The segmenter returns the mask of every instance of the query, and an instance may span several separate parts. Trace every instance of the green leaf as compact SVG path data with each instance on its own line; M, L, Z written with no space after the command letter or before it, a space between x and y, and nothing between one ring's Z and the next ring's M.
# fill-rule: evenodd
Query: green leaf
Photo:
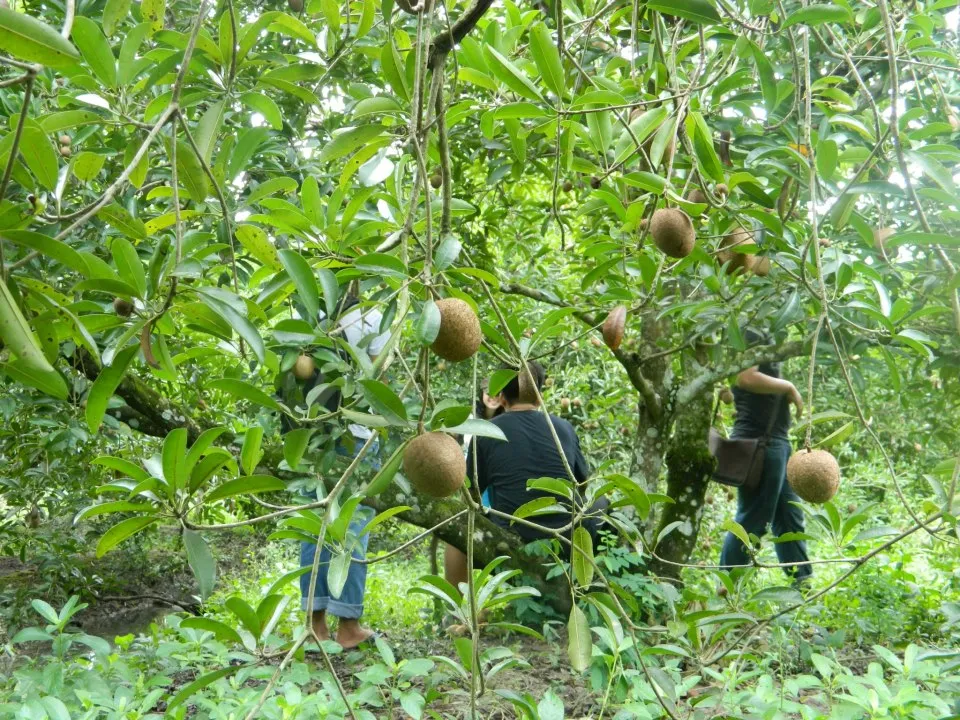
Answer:
M209 165L220 133L223 119L224 107L223 101L212 103L198 120L196 128L193 132L193 137L197 147L200 151L200 158Z
M142 263L137 252L131 243L123 238L115 238L111 244L111 253L121 279L138 290L138 296L142 298L146 296L146 277Z
M132 0L107 0L103 10L102 23L103 29L107 36L112 35L117 26L128 16Z
M245 381L229 378L221 378L209 382L206 387L213 390L218 390L233 396L237 399L246 400L278 412L283 412L282 406L273 398L258 388Z
M56 187L58 174L58 164L57 153L49 138L38 123L31 119L26 119L19 148L19 152L27 166L43 187L53 191ZM3 146L7 145L8 137L12 142L13 132L3 140Z
M283 437L283 446L284 458L291 469L296 470L307 448L310 439L314 431L312 428L297 428L286 433Z
M85 276L90 276L88 264L81 255L68 245L49 236L31 230L4 230L0 232L0 237L15 244L35 250L55 260L66 267Z
M259 425L255 425L248 428L244 435L243 445L241 451L241 465L243 469L248 475L252 475L255 471L256 467L263 455L261 448L262 440L264 433L263 427Z
M515 93L530 100L543 102L544 98L530 79L513 63L490 45L483 45L483 52L491 70L500 81Z
M436 269L441 271L446 269L452 265L458 257L462 249L462 243L454 234L447 234L441 241L434 254L434 265Z
M477 437L486 437L506 441L506 438L502 430L496 425L486 420L476 418L472 418L452 427L445 427L444 431L450 434L473 435Z
M76 524L83 520L107 514L134 512L144 515L154 514L156 510L154 506L143 503L136 503L128 501L113 501L94 505L83 509L73 518L73 523Z
M339 159L358 149L384 133L384 126L376 124L369 124L362 126L344 129L333 136L331 140L323 147L317 157L317 162L324 163Z
M278 492L286 489L286 484L281 480L272 476L258 475L248 475L239 478L235 478L219 485L205 495L205 500L210 502L243 494L256 494L270 492Z
M279 271L282 266L277 250L269 240L265 231L254 225L245 224L237 227L235 231L236 238L251 255L262 264Z
M380 381L372 379L368 379L360 381L364 391L364 396L374 410L391 420L403 422L407 420L407 413L402 401L390 387Z
M410 97L403 68L403 62L392 39L383 44L380 54L380 62L384 77L395 94L405 101L409 101Z
M403 452L406 447L406 442L402 442L396 449L370 482L362 489L364 497L375 497L381 493L389 487L402 463L403 457ZM376 521L376 517L368 526L368 528ZM383 516L381 512L377 517Z
M58 625L60 622L60 617L56 610L48 603L41 599L35 599L31 601L31 605L35 611L43 617L49 624Z
M687 125L687 130L694 140L694 149L699 164L704 173L717 182L722 182L724 178L723 168L717 155L714 146L711 132L700 112L692 112L688 114Z
M32 17L9 9L5 7L0 7L0 49L21 60L53 67L61 67L74 64L81 57L70 42L63 38L55 29Z
M837 168L839 153L837 143L833 140L829 139L825 139L820 141L817 145L815 153L815 158L817 170L820 176L827 180L831 180Z
M183 703L195 693L220 679L235 673L246 666L242 665L224 667L201 676L181 689L168 701L167 710L172 710Z
M716 9L715 4L709 0L648 0L646 4L647 8L667 15L683 18L699 24L718 24L723 21Z
M156 522L156 518L152 517L134 517L122 521L113 526L105 532L98 542L96 549L96 556L99 558L133 535L141 531Z
M217 569L216 562L212 555L207 543L199 533L186 528L183 532L183 540L189 564L197 580L202 602L206 600L212 592L216 582Z
M537 22L529 30L530 44L530 49L538 69L545 84L556 94L562 98L565 94L565 77L560 55L549 30L543 22Z
M165 16L166 4L166 0L142 0L140 10L142 19L149 24L151 33L156 33L163 29Z
M572 555L572 564L575 578L581 587L586 587L591 584L594 573L594 568L592 562L594 556L592 538L588 530L582 526L578 526L574 531L572 539L574 549Z
M331 270L325 268L317 270L316 274L324 299L325 310L327 317L333 317L339 297L339 287L337 279L335 275Z
M279 176L265 181L254 188L244 200L245 205L252 205L269 196L277 193L290 194L295 192L298 186L297 181L293 178L285 176Z
M133 345L120 351L115 355L111 364L102 368L87 394L85 416L90 432L95 433L99 428L105 411L110 399L119 385L130 363L139 350L139 345Z
M57 112L45 115L37 120L38 123L45 133L57 133L64 130L84 125L93 124L99 124L103 122L103 118L95 112L84 110L68 110L70 111Z
M751 42L751 50L756 65L763 97L765 109L768 114L773 112L778 104L778 97L777 82L773 66L761 48L755 44Z
M29 642L48 642L53 640L54 636L36 627L27 627L17 632L10 641L13 645Z
M125 476L133 479L138 483L144 482L150 477L149 473L139 466L125 459L112 456L102 456L94 459L93 464L102 466L123 474Z
M95 21L87 17L80 16L75 18L71 36L81 53L85 62L91 69L96 77L108 87L112 89L117 87L117 69L116 62L107 39Z
M114 202L102 208L96 215L133 240L141 241L146 240L148 236L145 225L140 219L134 217L122 206Z
M173 492L186 487L190 470L187 466L187 450L188 434L186 428L176 428L168 433L162 445L162 466L164 478Z
M434 301L431 299L425 302L415 325L415 335L420 343L427 346L431 344L435 341L440 329L440 324L441 318L439 309Z
M354 262L354 266L362 270L367 271L373 274L385 274L403 278L407 277L407 269L403 262L394 256L383 253L369 253L359 257Z
M297 251L286 249L278 251L280 261L296 287L300 299L304 306L311 321L315 322L319 315L319 290L312 269L305 259Z
M590 664L592 655L592 640L588 620L584 612L574 604L568 622L568 655L573 671L580 673L586 671Z
M729 531L735 536L748 548L752 547L747 533L743 526L731 519L727 519L720 528Z
M352 553L348 552L339 552L334 554L330 560L327 572L327 581L331 597L335 599L339 599L346 582L352 560Z
M179 626L181 628L194 629L211 632L220 640L234 643L238 645L242 645L243 641L240 635L235 629L223 622L205 617L189 617L182 620Z
M260 113L273 129L278 130L282 130L283 122L281 111L276 102L267 95L260 93L254 93L250 92L241 96L241 101L256 112Z
M784 30L796 24L805 24L811 26L819 25L827 22L842 23L853 20L850 11L845 7L833 4L813 5L798 9L788 15L779 29Z
M836 445L846 440L856 431L857 423L852 421L845 424L825 438L816 443L814 447L821 448L828 448Z
M198 158L191 145L183 141L177 141L176 148L176 165L178 173L178 181L183 184L192 200L198 203L203 202L209 194L209 188L208 179Z

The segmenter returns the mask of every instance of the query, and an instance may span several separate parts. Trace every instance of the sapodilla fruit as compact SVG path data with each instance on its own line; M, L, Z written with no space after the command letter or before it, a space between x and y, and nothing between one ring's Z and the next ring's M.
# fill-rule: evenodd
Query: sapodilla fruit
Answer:
M604 343L612 350L616 351L621 345L624 335L627 310L625 306L619 305L610 311L602 326L602 332Z
M316 364L313 358L309 355L305 354L301 354L297 358L293 367L294 376L301 381L305 381L311 378L316 368Z
M751 255L732 251L735 247L754 244L754 238L753 233L741 227L736 227L722 239L720 244L721 250L716 256L721 265L728 263L728 272L732 273L742 268L749 269L753 259Z
M755 274L762 277L769 274L771 266L770 257L746 256L750 258L749 269Z
M804 500L811 503L822 504L833 498L839 488L840 470L838 463L832 454L824 450L802 450L791 457L787 465L787 480L795 492Z
M403 460L404 474L418 492L434 498L445 498L455 493L463 484L466 473L466 460L461 447L453 437L441 432L429 432L417 437L409 443L404 451Z
M707 203L707 198L700 188L694 188L687 194L686 199L687 201L693 203Z
M479 319L469 304L460 298L446 298L437 301L436 305L440 312L441 320L439 332L431 347L434 353L446 360L456 362L468 359L476 353L481 343L482 335Z
M887 240L895 234L895 229L888 227L878 228L873 229L873 233L874 245L877 250L884 251Z
M129 301L123 298L114 298L113 306L116 313L122 317L129 317L132 313L134 309L134 305Z
M654 213L650 222L650 231L656 245L667 256L675 258L684 258L692 252L696 240L692 221L684 211L676 208L663 208Z

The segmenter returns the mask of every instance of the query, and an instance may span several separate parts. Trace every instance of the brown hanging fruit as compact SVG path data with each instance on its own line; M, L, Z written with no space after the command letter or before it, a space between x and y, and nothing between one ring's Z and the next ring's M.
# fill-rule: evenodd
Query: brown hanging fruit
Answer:
M466 460L460 444L450 435L440 432L430 432L417 437L408 444L403 453L403 470L406 477L418 492L436 498L445 498L455 493L463 484L466 473Z
M134 307L130 301L119 297L114 299L113 304L114 309L117 314L123 317L128 317L132 314Z
M313 358L309 355L305 354L301 354L296 360L293 369L294 375L298 381L305 381L311 378L316 368L316 364Z
M811 503L822 504L833 498L839 488L840 470L838 463L832 454L824 450L801 450L790 458L787 465L787 480L795 492L804 500Z
M683 211L676 208L665 208L656 211L653 215L649 225L651 234L657 247L669 257L682 258L690 254L694 247L696 238L691 218Z
M602 326L602 331L603 339L608 348L615 351L620 347L624 336L627 310L625 306L619 305L610 311Z
M440 328L431 348L435 354L448 361L458 362L471 358L477 351L483 337L478 317L469 304L460 298L445 298L435 302L441 317Z

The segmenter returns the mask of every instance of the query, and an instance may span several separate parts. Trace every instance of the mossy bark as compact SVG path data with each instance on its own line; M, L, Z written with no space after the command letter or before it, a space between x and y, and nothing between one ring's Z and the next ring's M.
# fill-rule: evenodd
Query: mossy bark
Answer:
M712 414L712 393L704 392L686 405L678 409L674 433L666 455L667 477L666 493L675 501L663 507L654 539L671 524L678 523L657 546L651 568L656 574L664 577L679 578L682 564L689 562L698 538L709 481L715 462L709 451L707 440Z

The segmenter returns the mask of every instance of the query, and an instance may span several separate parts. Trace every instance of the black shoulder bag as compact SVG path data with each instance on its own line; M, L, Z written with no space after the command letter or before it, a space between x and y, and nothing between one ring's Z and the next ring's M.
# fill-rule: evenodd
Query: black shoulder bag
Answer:
M719 399L715 408L708 438L709 451L718 461L712 477L714 481L730 486L752 490L759 486L762 477L765 453L771 431L778 415L783 395L778 395L771 414L765 434L758 438L728 439L713 427L719 408Z

